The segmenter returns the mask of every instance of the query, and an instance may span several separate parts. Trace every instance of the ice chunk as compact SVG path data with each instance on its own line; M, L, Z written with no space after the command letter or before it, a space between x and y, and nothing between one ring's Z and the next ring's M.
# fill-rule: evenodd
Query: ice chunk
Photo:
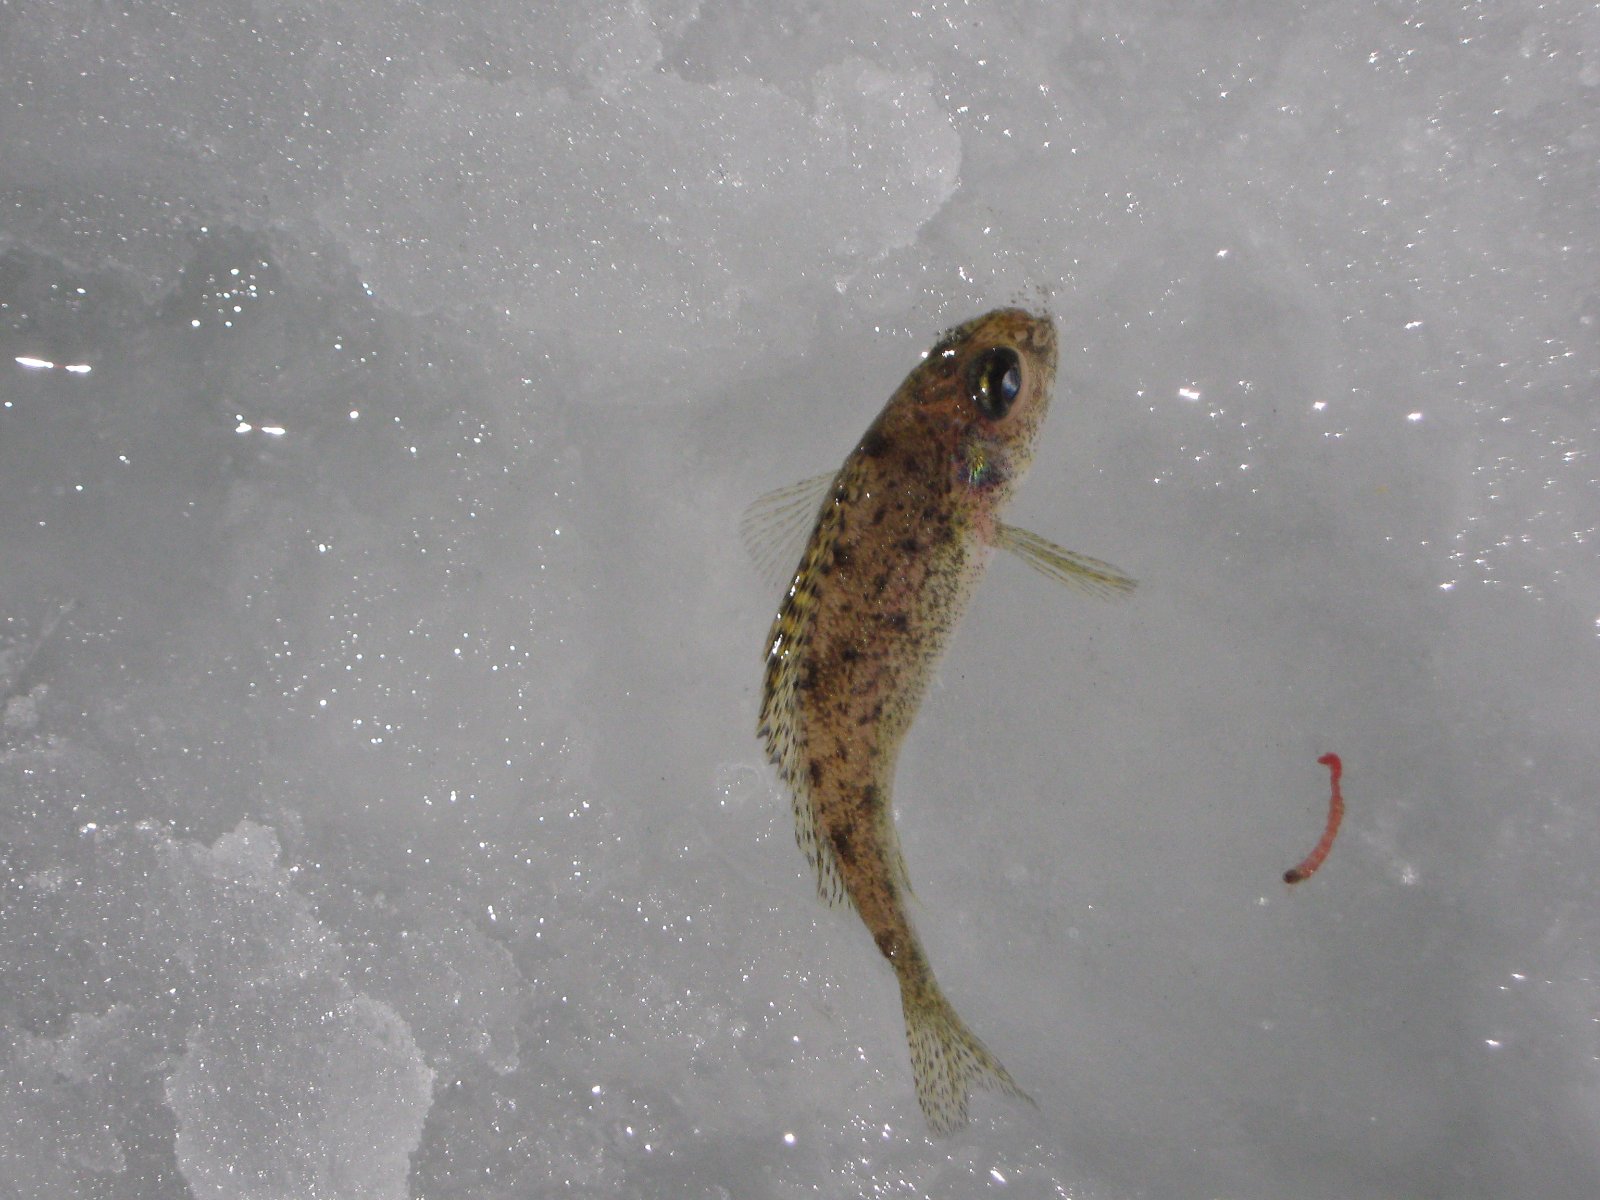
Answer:
M108 1118L102 1092L108 1081L112 1061L127 1044L128 1010L115 1008L102 1017L79 1014L70 1019L67 1033L55 1039L14 1032L7 1036L9 1054L0 1049L0 1098L0 1157L9 1183L21 1195L71 1194L84 1174L117 1173L127 1166L122 1143ZM58 1154L44 1155L29 1152L38 1144L58 1147Z
M210 219L259 227L277 211L301 207L338 179L330 164L360 145L391 105L406 76L394 23L376 19L370 5L322 12L293 4L260 16L193 5L115 10L67 0L22 14L6 13L0 45L0 74L27 100L7 106L6 152L0 160L0 196L8 214L7 233L26 244L56 252L83 266L126 266L154 292L171 279L185 257L188 231Z
M672 0L664 4L604 3L570 16L558 7L498 4L436 14L362 5L325 14L292 7L268 21L196 12L113 14L68 3L9 21L0 50L0 77L18 80L28 99L9 114L0 196L10 215L3 238L91 268L125 267L147 296L167 289L188 257L192 230L219 225L271 232L287 245L322 248L328 233L348 248L378 297L400 310L448 312L517 349L530 364L576 365L589 394L660 395L663 371L713 385L752 359L803 347L818 299L912 239L955 192L962 153L944 83L925 68L832 42L797 57L772 45L750 73L691 79L663 51L699 19L699 5ZM781 61L792 79L761 75Z
M425 1066L407 1027L389 1006L329 979L287 979L245 990L212 1012L190 1038L187 1051L167 1082L167 1099L178 1119L177 1159L195 1196L233 1200L295 1200L302 1197L404 1200L411 1152L417 1145L431 1101L432 1071Z
M141 1090L160 1089L177 1121L176 1166L197 1196L382 1198L405 1196L409 1163L430 1107L434 1075L405 1022L388 1003L353 986L340 938L322 921L283 863L274 830L245 820L211 844L175 839L154 822L94 832L86 871L66 892L63 921L86 936L114 1003L104 1017L78 1013L63 1037L19 1042L10 1074L40 1081L22 1117L42 1128L101 1131L92 1142L73 1134L74 1156L88 1170L121 1170L118 1130L124 1121L110 1078L124 1078Z
M802 98L748 77L708 85L650 71L602 92L573 93L536 81L492 82L458 76L436 78L414 89L388 135L353 168L349 193L324 207L327 226L348 243L378 299L401 308L471 315L481 330L517 340L530 364L548 361L575 371L587 393L649 400L664 376L692 375L701 386L714 385L754 355L796 350L808 328L791 309L797 297L843 281L877 256L908 243L956 189L961 142L923 74L895 72L856 60L818 71Z
M375 902L362 903L346 941L351 964L351 978L370 994L387 1000L402 1016L432 1065L442 1070L459 1070L477 1061L502 1074L518 1066L517 1018L525 1002L524 982L507 950L469 925L450 921L418 904Z

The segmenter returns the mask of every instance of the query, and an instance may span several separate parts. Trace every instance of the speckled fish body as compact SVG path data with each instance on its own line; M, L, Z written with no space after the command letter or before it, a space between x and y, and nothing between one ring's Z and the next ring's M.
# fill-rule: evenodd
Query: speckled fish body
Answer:
M1056 336L1050 319L1004 308L948 332L907 377L834 476L769 637L759 735L793 796L798 840L817 873L819 892L831 903L853 906L898 976L920 1106L934 1132L948 1132L966 1122L968 1091L981 1087L1023 1095L1002 1066L966 1027L941 992L905 909L908 886L892 819L891 791L898 752L941 654L994 547L1010 548L1047 574L1109 594L1133 585L1108 565L1073 555L1000 522L1000 513L1029 464L1034 440L1049 404L1056 360Z

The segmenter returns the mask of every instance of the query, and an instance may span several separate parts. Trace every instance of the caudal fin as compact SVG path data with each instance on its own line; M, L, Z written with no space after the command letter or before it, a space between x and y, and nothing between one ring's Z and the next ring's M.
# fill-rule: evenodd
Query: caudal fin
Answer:
M920 980L901 980L902 1003L918 1100L930 1128L937 1135L946 1135L966 1125L968 1118L968 1094L975 1089L993 1090L1033 1103L1032 1099L1016 1085L1004 1067L964 1024L930 975Z

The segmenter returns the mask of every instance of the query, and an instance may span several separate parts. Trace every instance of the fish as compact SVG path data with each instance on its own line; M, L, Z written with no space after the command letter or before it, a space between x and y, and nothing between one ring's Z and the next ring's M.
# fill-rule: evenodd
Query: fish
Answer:
M1003 307L945 332L899 386L838 470L762 496L746 510L740 529L757 562L780 562L807 537L769 632L757 733L792 799L797 842L814 872L818 893L829 905L854 909L897 977L918 1103L931 1131L943 1136L967 1124L969 1094L983 1088L1033 1103L945 998L908 914L909 880L893 818L891 797L898 754L946 646L994 549L1007 550L1048 577L1092 595L1111 598L1130 594L1136 583L1113 565L1065 550L1000 518L1029 466L1054 385L1058 341L1051 317Z

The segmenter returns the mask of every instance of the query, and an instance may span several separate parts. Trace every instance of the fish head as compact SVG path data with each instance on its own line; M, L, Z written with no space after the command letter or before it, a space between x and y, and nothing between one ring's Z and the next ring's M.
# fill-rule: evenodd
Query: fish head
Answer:
M1017 308L998 309L963 324L943 335L898 393L922 434L936 443L955 503L993 511L1007 499L1031 462L1034 442L1048 409L1056 370L1057 340L1053 320Z

